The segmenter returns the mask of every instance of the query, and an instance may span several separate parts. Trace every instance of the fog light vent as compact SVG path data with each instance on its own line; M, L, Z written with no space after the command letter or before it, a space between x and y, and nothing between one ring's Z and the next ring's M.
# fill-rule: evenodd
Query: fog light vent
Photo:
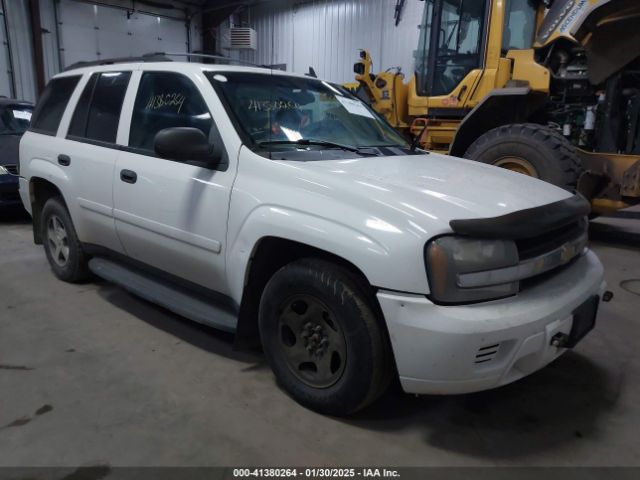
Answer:
M476 354L475 359L475 364L480 364L489 362L493 360L496 356L500 347L500 344L494 344L479 348Z

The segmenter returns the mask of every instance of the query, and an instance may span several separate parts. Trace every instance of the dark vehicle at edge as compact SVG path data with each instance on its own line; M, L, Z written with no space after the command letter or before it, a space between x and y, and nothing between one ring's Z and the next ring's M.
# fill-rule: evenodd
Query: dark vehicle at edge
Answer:
M19 162L19 143L22 135L29 126L33 105L29 102L0 97L0 209L22 206L19 194L18 168Z

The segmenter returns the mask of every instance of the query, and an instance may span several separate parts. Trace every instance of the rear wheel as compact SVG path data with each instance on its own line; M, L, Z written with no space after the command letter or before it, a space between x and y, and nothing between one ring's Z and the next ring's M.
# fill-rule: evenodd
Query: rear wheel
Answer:
M493 129L481 136L469 148L463 157L508 169L515 172L538 178L571 191L576 189L578 178L582 171L581 163L574 146L558 132L546 126L535 124L512 124Z
M43 207L42 214L41 232L46 255L54 274L61 280L74 283L87 280L89 276L86 257L79 242L70 216L63 201L58 196L48 200Z
M319 412L336 415L348 415L373 402L386 388L391 378L392 366L389 342L371 297L361 281L348 270L338 265L320 259L303 259L287 265L274 274L266 286L261 299L259 317L260 334L266 357L282 387L301 404Z

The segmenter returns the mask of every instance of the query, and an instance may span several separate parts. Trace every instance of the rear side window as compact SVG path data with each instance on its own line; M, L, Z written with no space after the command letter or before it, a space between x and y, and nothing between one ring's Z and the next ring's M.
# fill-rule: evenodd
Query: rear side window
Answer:
M70 98L81 76L69 76L67 77L57 78L50 81L41 96L33 116L30 129L41 133L45 133L55 135L61 119Z
M212 125L212 117L198 89L189 78L179 73L167 72L146 72L142 76L132 115L129 146L134 148L153 151L153 144L155 136L160 130L171 127L191 127L200 128L208 138Z
M93 74L86 86L79 100L70 125L68 135L102 142L115 143L120 115L131 72L104 72Z

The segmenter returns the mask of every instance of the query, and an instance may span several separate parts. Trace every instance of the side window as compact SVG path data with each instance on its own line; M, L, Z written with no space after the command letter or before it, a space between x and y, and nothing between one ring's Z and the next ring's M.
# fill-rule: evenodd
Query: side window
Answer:
M33 116L30 129L54 135L55 135L64 112L70 98L81 76L69 76L51 80L45 89L38 103Z
M189 78L179 73L167 72L145 72L142 77L132 113L129 147L152 151L155 136L160 130L171 127L193 127L201 129L208 137L212 126L212 117L198 89Z
M95 74L90 77L78 101L67 134L68 136L85 137L86 126L90 105L98 75L99 74Z
M71 122L68 134L70 136L80 137L103 142L114 143L116 139L117 129L124 98L130 77L132 72L104 72L92 75L79 100Z

